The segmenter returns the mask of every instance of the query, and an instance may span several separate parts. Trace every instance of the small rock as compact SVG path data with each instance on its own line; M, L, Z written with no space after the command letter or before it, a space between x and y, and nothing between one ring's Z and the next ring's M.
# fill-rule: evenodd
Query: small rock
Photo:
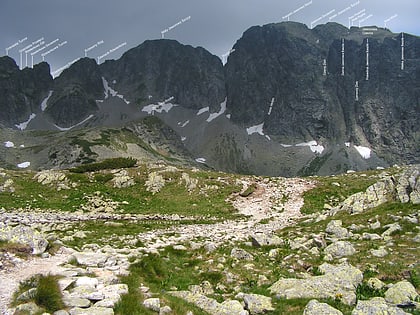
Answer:
M346 241L338 241L333 243L326 247L324 251L325 255L325 260L330 260L334 259L353 255L356 251L352 244Z
M247 309L251 315L258 314L263 314L270 311L274 311L274 309L272 305L272 301L271 297L267 297L262 295L252 294L246 294L240 293L236 295L236 298L241 299L244 301L245 305L245 309Z
M172 309L168 306L163 306L165 307L160 308L159 315L171 314L172 313Z
M384 299L380 297L375 297L370 300L358 300L356 307L351 314L354 315L384 314L385 315L408 315L410 314L403 311L403 310L395 306L388 305Z
M371 249L370 252L373 256L378 257L384 257L389 254L388 253L385 248L382 247L378 249Z
M303 315L342 315L344 314L340 311L336 309L325 303L321 303L316 300L311 300L306 306L304 310Z
M160 310L160 299L158 298L150 298L145 300L144 299L143 305L147 308L157 312L161 311Z
M254 258L251 254L246 251L242 249L237 248L233 248L231 252L231 257L235 258L239 260L253 260Z
M386 284L380 280L376 278L371 278L367 281L367 285L371 288L375 290L380 290L384 288Z

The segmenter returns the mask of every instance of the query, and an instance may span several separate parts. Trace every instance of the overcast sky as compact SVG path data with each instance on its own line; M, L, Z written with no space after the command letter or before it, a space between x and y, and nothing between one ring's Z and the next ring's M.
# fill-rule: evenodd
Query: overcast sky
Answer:
M174 39L193 46L202 46L214 54L220 56L227 52L246 29L254 25L263 25L269 23L287 21L286 15L292 21L302 22L310 27L312 22L317 21L313 25L334 21L348 26L349 18L360 12L360 18L354 21L355 26L375 25L383 27L386 19L388 28L395 32L404 32L420 35L420 24L419 20L420 0L301 0L293 1L271 0L82 0L0 0L0 56L6 55L6 48L10 48L7 53L20 64L19 50L44 37L43 44L28 53L28 66L32 63L31 54L48 44L53 43L34 55L34 64L42 60L41 55L61 44L61 46L45 56L45 61L50 63L52 72L58 70L74 60L85 55L85 49L92 48L86 53L89 57L97 59L101 55L100 63L108 59L117 59L127 50L140 44L147 39L160 39L163 31L165 38ZM24 52L22 66L26 65Z

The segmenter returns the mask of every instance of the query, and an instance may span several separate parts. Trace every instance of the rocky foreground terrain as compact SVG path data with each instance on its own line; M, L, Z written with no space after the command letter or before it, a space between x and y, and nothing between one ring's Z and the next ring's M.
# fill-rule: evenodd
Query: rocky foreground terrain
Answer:
M326 177L292 178L242 176L170 165L166 163L138 164L134 167L96 170L48 170L39 172L0 170L0 314L189 314L364 314L419 314L420 262L420 196L419 165ZM60 307L50 308L38 298L41 290L39 274L56 276L62 302Z

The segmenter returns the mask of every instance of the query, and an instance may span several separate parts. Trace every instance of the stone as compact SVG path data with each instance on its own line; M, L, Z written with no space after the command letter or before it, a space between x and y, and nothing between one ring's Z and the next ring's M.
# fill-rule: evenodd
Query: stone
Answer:
M306 306L304 310L303 315L342 315L344 314L340 311L325 303L321 303L314 299L309 302Z
M120 301L120 297L117 297L113 298L106 298L102 300L95 303L94 306L97 307L114 308L116 304Z
M339 258L353 255L356 251L352 244L350 242L346 241L338 241L331 244L324 249L325 259L326 260L330 260Z
M69 315L69 313L65 310L61 310L54 312L53 315Z
M159 315L163 315L170 314L172 313L172 309L168 306L163 306L165 307L160 308Z
M349 233L347 229L343 227L342 226L342 221L340 220L333 220L328 223L328 224L325 231L327 233L334 238L339 240L348 238L349 237Z
M372 233L363 233L362 235L362 239L365 240L381 240L382 238L382 237L375 233L371 234Z
M215 299L209 298L203 295L198 294L194 294L189 291L171 291L167 293L182 299L197 306L206 312L213 315L249 315L248 311L244 310L242 305L239 301L235 300L229 300L222 303L218 303Z
M252 245L256 247L269 246L279 246L283 244L283 240L279 237L276 235L271 235L263 233L255 233L251 238Z
M78 308L74 308L70 309L69 314L72 315L114 315L114 313L113 309L109 308L97 307L91 307L87 309Z
M210 295L214 294L214 291L212 286L209 281L204 281L199 285L191 285L188 287L189 291L190 291L195 294Z
M158 298L148 298L143 301L144 308L145 307L152 310L156 312L159 312L160 310L160 299Z
M239 260L253 260L254 258L251 254L244 250L239 248L233 248L231 252L231 257L235 258Z
M9 226L2 222L0 222L0 241L5 241L27 245L32 248L32 254L39 255L45 252L49 244L45 237L39 232L27 226L20 224L16 226Z
M108 254L100 253L80 252L75 252L71 257L76 260L79 265L87 266L92 267L103 267L110 256Z
M395 306L389 305L386 302L384 298L379 297L375 297L370 300L359 300L355 308L351 314L354 315L369 315L374 314L389 315L408 315L410 314L403 311L403 310Z
M274 311L274 309L272 305L272 301L271 297L267 297L262 295L254 294L246 294L240 293L235 296L235 298L243 300L245 304L245 309L249 311L249 314L253 315L260 314L265 314L265 313L270 311Z
M64 297L63 300L64 304L68 307L72 308L76 307L81 308L88 308L91 304L90 300L86 299L87 298L69 297Z
M83 286L87 286L91 287L96 288L99 283L99 282L97 278L88 277L85 276L77 278L76 283L75 281L75 286L78 287Z
M26 314L33 315L40 312L41 310L42 309L33 302L28 302L30 303L21 304L16 307L16 311L15 314Z
M381 234L382 237L389 236L390 236L396 232L401 230L402 229L400 225L397 223L392 223L394 224L389 224L384 227L388 229Z
M405 280L399 282L395 284L385 292L385 298L386 302L394 304L405 304L410 303L410 302L415 300L418 296L417 292L413 285L409 282Z
M296 298L308 298L319 299L330 298L334 299L339 298L344 304L352 305L356 303L356 289L363 279L363 273L358 269L348 264L344 263L336 266L325 263L318 267L320 271L325 275L311 277L303 279L296 279L292 278L288 279L280 279L268 289L279 298L293 299Z
M16 299L18 301L28 301L34 298L37 291L37 289L36 288L32 288L27 291L26 291L19 295Z
M376 278L370 278L369 280L368 278L367 284L369 287L375 290L379 290L383 289L386 285L385 283L380 280Z
M384 257L389 254L388 253L384 247L380 247L379 249L371 249L370 252L372 255L372 256L377 257Z

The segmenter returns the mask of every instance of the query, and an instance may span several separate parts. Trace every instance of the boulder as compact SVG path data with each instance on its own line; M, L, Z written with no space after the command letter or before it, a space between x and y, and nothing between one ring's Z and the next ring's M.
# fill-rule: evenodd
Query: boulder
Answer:
M394 304L405 304L410 303L410 302L415 300L418 296L417 292L413 285L409 282L405 280L400 282L399 282L394 285L385 292L385 298L386 302Z
M318 268L325 275L311 277L304 279L296 279L292 278L288 279L280 279L268 289L279 298L293 299L296 298L307 298L322 299L326 298L339 299L345 304L352 305L356 303L356 289L363 279L363 273L358 269L348 264L344 263L336 266L325 263Z
M245 309L249 311L249 314L253 315L256 314L265 314L265 313L270 311L274 311L274 309L272 305L272 301L271 297L255 294L248 294L238 293L235 298L243 300L245 304Z
M12 227L0 222L0 241L5 241L9 242L22 244L30 246L32 249L32 254L37 255L44 253L48 247L49 244L45 237L39 232L27 226L23 225L19 225Z
M372 255L372 256L377 257L384 257L389 254L388 253L384 247L380 247L379 249L371 249L370 252Z
M353 255L356 251L352 244L350 242L346 241L338 241L331 244L324 249L325 256L325 260L330 260L334 259Z
M392 223L394 224L389 224L383 227L388 228L380 235L383 237L390 236L396 232L401 230L402 229L400 225L397 223Z
M102 253L86 252L77 252L72 255L70 259L75 259L79 265L81 265L91 267L103 267L108 259L110 255Z
M349 233L347 229L343 227L342 226L342 221L340 220L333 220L328 223L328 224L325 231L327 233L332 237L339 240L341 239L345 239L349 237Z
M69 314L72 315L114 315L114 313L113 309L109 308L97 307L91 307L86 309L78 308L74 308L70 309Z
M64 304L68 307L73 308L77 307L80 308L88 308L91 304L90 300L86 299L87 298L69 297L64 297L63 300Z
M264 233L256 233L251 237L251 241L253 245L253 246L257 247L268 246L279 246L283 244L283 240L279 237L276 235L271 235Z
M254 258L251 254L244 250L239 248L233 248L231 252L231 257L235 258L239 260L253 260Z
M303 315L342 315L344 314L340 311L336 309L325 303L321 303L316 300L311 300L306 306L304 310Z
M359 300L355 308L351 314L354 315L369 315L373 314L390 315L408 315L410 314L403 311L403 310L395 306L390 305L386 303L384 299L380 297L376 297L369 300Z
M172 291L168 293L182 299L197 306L206 312L213 315L249 315L248 311L244 310L242 305L239 301L235 300L229 300L222 303L218 303L215 299L209 298L203 295L199 294L195 294L189 291Z
M15 315L16 314L26 314L33 315L39 313L41 310L42 309L33 302L28 302L30 303L21 304L16 307Z
M144 308L145 307L152 310L156 312L159 312L160 310L160 299L158 298L148 298L143 301Z

